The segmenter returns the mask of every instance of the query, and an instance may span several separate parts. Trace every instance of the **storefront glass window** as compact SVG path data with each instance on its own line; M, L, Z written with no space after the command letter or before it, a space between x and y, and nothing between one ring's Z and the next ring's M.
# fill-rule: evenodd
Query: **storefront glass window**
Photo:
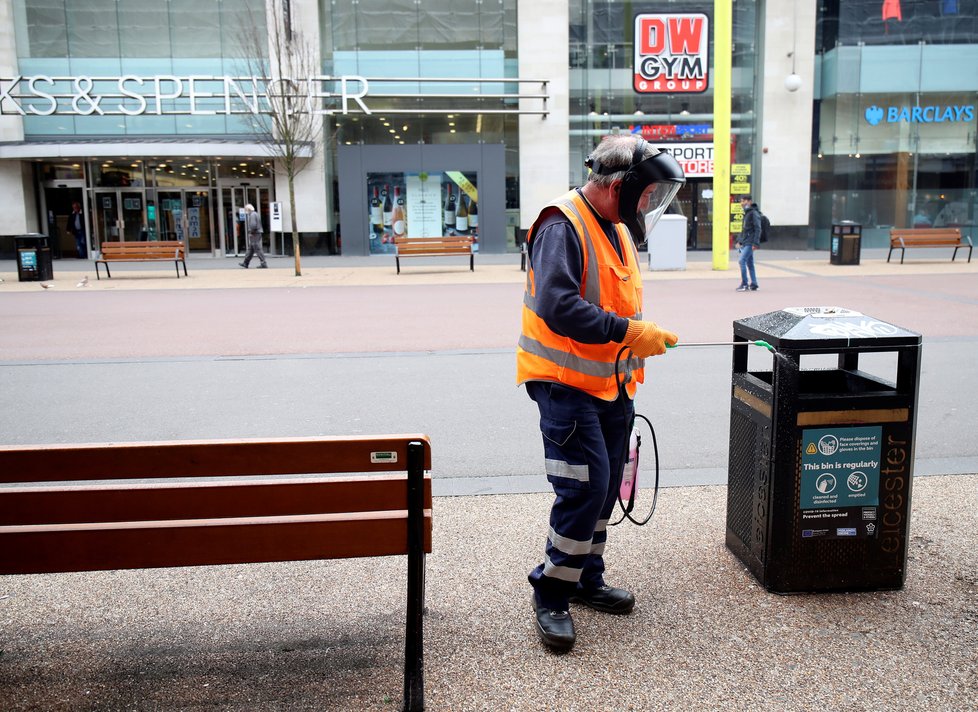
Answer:
M160 187L178 187L207 186L211 184L211 172L207 162L202 159L183 159L179 158L155 164L150 167L154 174L156 185Z
M821 99L815 104L811 222L815 230L815 247L825 249L829 244L831 223L849 219L861 224L863 247L887 247L891 228L959 226L969 235L975 230L976 146L978 131L978 96L971 86L971 77L960 71L956 48L924 44L904 45L896 35L888 47L879 43L856 46L837 46L821 55ZM832 17L819 17L823 33ZM924 4L903 4L914 13ZM956 84L968 89L963 91L948 90Z
M67 163L44 163L41 168L42 180L46 181L80 179L84 178L84 172L82 164L77 162Z
M712 245L713 105L712 81L714 60L712 19L714 3L710 0L679 0L667 4L621 0L571 0L569 38L571 183L581 185L586 179L585 158L602 136L615 132L640 134L650 142L673 153L684 164L689 180L669 209L686 215L688 222L687 244L692 248L708 248ZM682 79L660 89L649 86L645 91L637 86L636 51L636 15L668 17L689 42L686 48L702 47L709 79L701 86L696 82L697 74L692 68ZM735 163L752 164L754 156L755 102L757 3L733 0L732 140ZM707 24L704 47L692 29L703 21Z
M13 0L14 30L21 76L118 77L237 75L244 73L245 56L265 57L268 46L247 41L252 25L259 36L266 36L264 0L242 0L233 3L203 2L196 0L126 0L122 2L115 0ZM205 135L254 133L254 129L236 116L212 115L155 116L151 111L135 116L112 115L100 116L94 110L88 115L61 113L49 116L29 114L23 118L25 136L158 135L183 134ZM70 94L85 90L67 83L42 84L43 88ZM116 91L117 82L95 82L90 89L93 94ZM202 93L214 91L215 87L202 82L195 89ZM107 104L119 100L102 97ZM60 100L70 110L70 100ZM40 109L46 108L46 100L41 100ZM80 109L88 108L83 98ZM129 91L138 85L130 82Z
M516 55L516 0L428 0L421 4L412 0L361 0L355 5L319 2L323 25L321 37L325 73L336 75L353 74L371 78L369 103L373 116L354 114L335 117L339 143L390 144L502 142L505 122L488 119L492 114L475 114L481 105L492 111L504 107L498 98L490 95L504 93L502 84L465 80L498 79L517 75L514 60ZM383 82L384 78L415 78L418 82ZM443 79L458 77L460 81L424 82L424 78ZM459 103L464 101L466 111L461 113Z
M978 44L978 15L974 11L974 4L968 0L930 0L926 1L888 0L821 0L817 30L817 46L826 51L838 45L913 45L923 42L930 44Z
M110 159L99 163L94 163L92 167L93 178L95 187L140 187L145 186L143 167L143 162L139 160L131 161L127 159L114 160Z
M477 174L458 171L437 172L375 173L368 174L367 197L370 250L372 254L394 253L396 239L411 237L433 237L457 235L470 235L477 241L479 228Z

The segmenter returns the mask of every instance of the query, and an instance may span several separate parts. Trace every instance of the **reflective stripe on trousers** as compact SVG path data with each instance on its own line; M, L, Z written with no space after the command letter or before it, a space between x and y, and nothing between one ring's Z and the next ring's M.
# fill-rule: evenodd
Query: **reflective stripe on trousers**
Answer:
M607 524L616 503L622 465L623 450L634 410L630 399L607 402L561 384L531 382L526 384L528 394L538 403L547 474L556 495L551 511L544 560L528 576L542 606L565 610L568 599L579 586L590 589L604 584L604 552L607 535Z

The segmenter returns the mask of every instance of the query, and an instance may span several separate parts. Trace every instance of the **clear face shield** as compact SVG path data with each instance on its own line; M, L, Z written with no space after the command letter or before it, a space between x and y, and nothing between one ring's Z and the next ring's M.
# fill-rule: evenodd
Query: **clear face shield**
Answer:
M637 224L644 228L644 240L648 240L652 234L653 229L672 201L680 188L681 183L653 183L645 188L638 199L636 217Z
M661 151L644 158L630 167L623 178L619 198L619 218L628 228L637 246L647 242L655 226L685 181L685 176L680 166L670 154Z

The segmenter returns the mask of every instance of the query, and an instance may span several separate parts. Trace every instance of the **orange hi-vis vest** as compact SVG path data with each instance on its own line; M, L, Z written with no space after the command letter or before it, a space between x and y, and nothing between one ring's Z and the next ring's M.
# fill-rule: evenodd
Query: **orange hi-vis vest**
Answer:
M556 334L535 311L536 289L532 259L528 271L522 314L522 331L517 350L517 384L529 381L546 381L559 383L576 388L603 400L612 401L618 397L615 370L616 357L622 345L613 341L602 344L587 344ZM641 319L643 292L637 252L625 225L615 225L622 251L622 259L608 239L589 205L575 189L547 206L557 208L568 218L581 242L583 265L580 293L581 298L621 317ZM644 382L644 360L633 356L619 363L619 382L625 383L628 396L634 397L637 383ZM541 220L539 216L527 235L527 245L531 245Z

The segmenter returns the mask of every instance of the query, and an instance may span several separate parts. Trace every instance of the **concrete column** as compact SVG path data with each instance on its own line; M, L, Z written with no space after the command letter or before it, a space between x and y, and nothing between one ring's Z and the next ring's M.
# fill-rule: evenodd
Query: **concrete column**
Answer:
M549 115L545 118L535 115L521 116L519 120L520 164L520 227L527 230L543 206L569 189L569 66L569 17L568 0L518 0L518 49L520 78L547 79ZM520 91L537 93L542 87L523 83ZM539 101L526 101L521 108L537 108Z
M37 229L37 216L35 215L33 181L29 165L18 160L0 160L0 195L3 199L4 209L0 211L0 235L23 234ZM0 0L0 77L18 77L18 67L13 4L12 0ZM18 142L24 139L23 120L18 115L2 115L0 119L0 142Z
M333 218L332 191L328 185L326 151L331 150L330 136L324 132L314 150L314 156L295 177L296 204L297 220L300 232L325 232L333 229ZM317 0L291 0L292 26L294 32L299 34L311 52L315 54L318 68L322 65L320 54L320 32L321 24ZM283 203L283 229L290 233L292 228L289 207L288 178L280 165L276 164L276 198ZM281 7L281 0L268 3L269 13ZM282 21L269 15L268 22ZM270 45L269 52L274 51Z
M802 0L769 0L764 4L765 14L760 20L764 45L762 119L758 141L760 146L761 182L757 197L763 211L769 218L773 226L809 226L809 209L814 81L814 56L816 4ZM792 74L792 67L801 79L801 88L790 93L785 86L785 78Z

